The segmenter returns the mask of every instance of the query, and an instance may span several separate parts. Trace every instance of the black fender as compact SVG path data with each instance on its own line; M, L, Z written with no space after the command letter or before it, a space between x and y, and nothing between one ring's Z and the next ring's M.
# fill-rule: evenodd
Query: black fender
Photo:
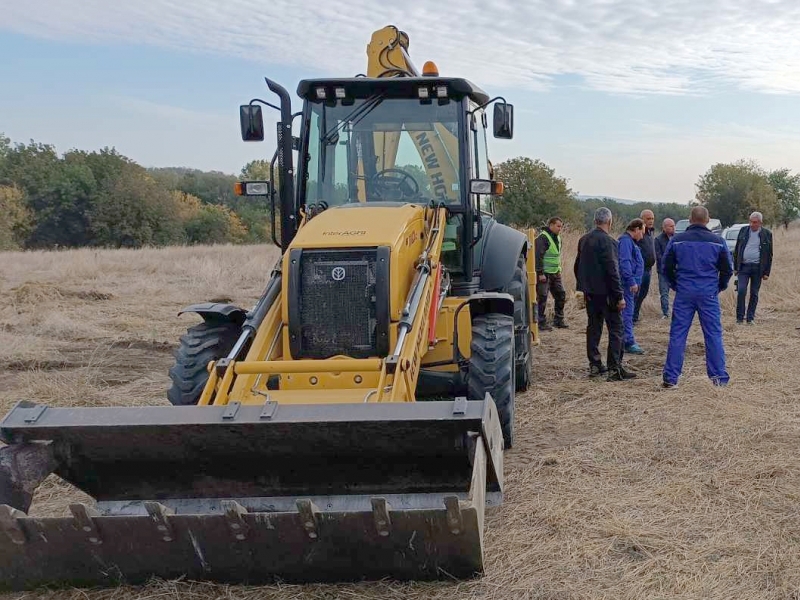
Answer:
M514 298L510 294L494 292L480 292L472 295L467 299L470 311L471 319L479 315L493 313L498 313L514 317Z
M480 254L481 288L488 291L502 290L512 281L517 264L518 257L523 253L527 256L528 246L528 239L525 234L517 230L497 222L492 219L484 229L484 238Z
M205 321L214 320L234 323L240 326L243 324L247 316L247 311L234 305L230 304L208 302L187 306L178 313L179 316L185 313L195 313L201 316Z

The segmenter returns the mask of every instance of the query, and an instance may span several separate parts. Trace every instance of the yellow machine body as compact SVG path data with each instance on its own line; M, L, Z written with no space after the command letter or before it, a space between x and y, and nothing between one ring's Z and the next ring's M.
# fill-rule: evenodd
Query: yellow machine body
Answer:
M529 354L517 350L536 340L534 238L495 223L479 203L496 189L489 160L469 162L478 126L485 135L489 97L464 79L438 77L436 66L426 62L423 79L408 58L408 36L391 25L374 33L367 48L367 76L345 83L385 91L391 78L410 78L411 85L424 87L430 80L457 87L458 131L449 120L419 124L410 117L399 128L359 130L377 157L375 166L349 147L347 174L355 176L344 205L319 208L299 191L296 225L290 192L282 195L282 223L294 231L258 304L251 311L210 302L188 308L204 318L181 339L168 396L173 406L67 408L20 401L0 422L0 589L30 589L43 585L91 586L146 582L150 577L204 579L230 583L474 577L484 571L483 511L503 501L503 452L513 437L514 391L529 384L516 379L515 361L529 365ZM425 201L370 201L367 182L370 171L398 170L401 136L408 132L433 196ZM93 503L69 505L70 517L29 517L34 490L53 473L91 496ZM279 136L285 162L290 164L292 116L286 91L282 88ZM242 133L263 139L251 104L241 107ZM483 258L455 284L450 266L472 260L473 246ZM495 137L511 137L511 119L504 104ZM426 98L400 96L412 110ZM426 104L434 107L448 104L446 94ZM312 138L305 124L299 147ZM294 170L286 167L280 180L285 183ZM354 129L363 114L345 121ZM467 178L466 171L490 173Z

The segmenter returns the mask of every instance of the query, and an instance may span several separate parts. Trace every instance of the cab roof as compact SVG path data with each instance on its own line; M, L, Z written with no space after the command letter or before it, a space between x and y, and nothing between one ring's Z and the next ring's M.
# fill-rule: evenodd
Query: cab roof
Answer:
M366 98L379 91L386 93L387 97L417 97L417 89L422 86L433 87L443 85L448 87L450 98L457 99L467 96L480 105L487 103L490 98L484 91L466 79L461 78L424 76L415 77L370 78L366 77L311 79L301 80L296 91L301 98L317 101L316 88L325 87L329 98L334 98L334 87L344 87L349 97Z

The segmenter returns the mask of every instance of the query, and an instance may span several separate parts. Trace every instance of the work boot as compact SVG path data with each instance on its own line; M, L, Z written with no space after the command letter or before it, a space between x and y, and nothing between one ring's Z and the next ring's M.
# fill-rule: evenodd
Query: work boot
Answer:
M606 381L613 382L634 379L638 376L634 373L628 371L622 367L610 370Z
M608 369L605 365L601 364L594 364L590 366L590 377L596 377L601 376L608 373Z
M553 324L556 328L565 329L569 327L563 320L555 320Z
M552 326L551 326L544 321L538 324L538 330L541 331L552 331Z
M635 343L636 344L626 345L624 351L628 354L642 355L646 353L639 345Z

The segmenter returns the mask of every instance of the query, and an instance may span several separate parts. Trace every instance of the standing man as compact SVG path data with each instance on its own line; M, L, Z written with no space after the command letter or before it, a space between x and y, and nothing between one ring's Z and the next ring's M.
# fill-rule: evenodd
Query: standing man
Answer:
M656 262L655 241L654 229L655 217L653 211L647 209L640 212L640 217L644 224L644 232L643 236L637 243L642 255L644 262L644 269L641 284L635 300L635 304L633 312L633 324L638 323L640 316L640 310L643 302L648 295L651 279L651 271L653 266Z
M737 276L737 323L742 324L745 318L745 301L748 285L750 286L750 295L746 314L747 324L753 325L761 283L769 278L773 255L772 232L763 226L763 215L759 212L753 212L749 218L750 227L743 227L739 232L734 251L734 270Z
M562 246L560 234L563 226L563 221L558 217L553 217L548 220L547 226L543 228L535 243L535 256L537 279L538 327L540 331L553 330L546 322L545 313L548 296L548 292L552 294L554 299L554 315L553 326L560 328L567 328L564 318L564 310L566 298L566 292L562 282Z
M624 326L624 351L631 354L644 354L644 350L636 343L634 333L634 304L641 285L644 269L644 262L638 244L644 236L645 226L642 219L634 219L627 225L625 233L619 237L619 266L626 306L622 314L622 318Z
M607 381L619 381L635 378L636 375L625 370L622 365L622 354L623 334L621 311L626 307L618 266L618 244L609 233L612 222L612 213L607 207L601 207L596 210L594 218L595 229L581 237L578 244L578 250L574 265L574 270L578 291L584 294L588 321L586 333L587 355L590 365L590 377L596 377L608 372ZM603 366L599 347L605 322L608 332L607 366Z
M669 299L670 287L668 279L662 272L663 258L668 243L675 233L675 221L669 218L665 218L662 223L662 232L655 240L656 264L656 268L658 276L660 300L662 315L662 319L669 319Z
M697 206L691 210L689 227L683 232L674 235L668 244L663 261L663 272L675 293L667 356L663 371L663 386L668 388L676 386L683 367L686 339L696 312L704 335L707 374L715 386L725 386L730 379L726 369L721 320L721 312L718 294L726 289L731 278L733 269L730 253L724 239L708 230L709 213L705 207Z

